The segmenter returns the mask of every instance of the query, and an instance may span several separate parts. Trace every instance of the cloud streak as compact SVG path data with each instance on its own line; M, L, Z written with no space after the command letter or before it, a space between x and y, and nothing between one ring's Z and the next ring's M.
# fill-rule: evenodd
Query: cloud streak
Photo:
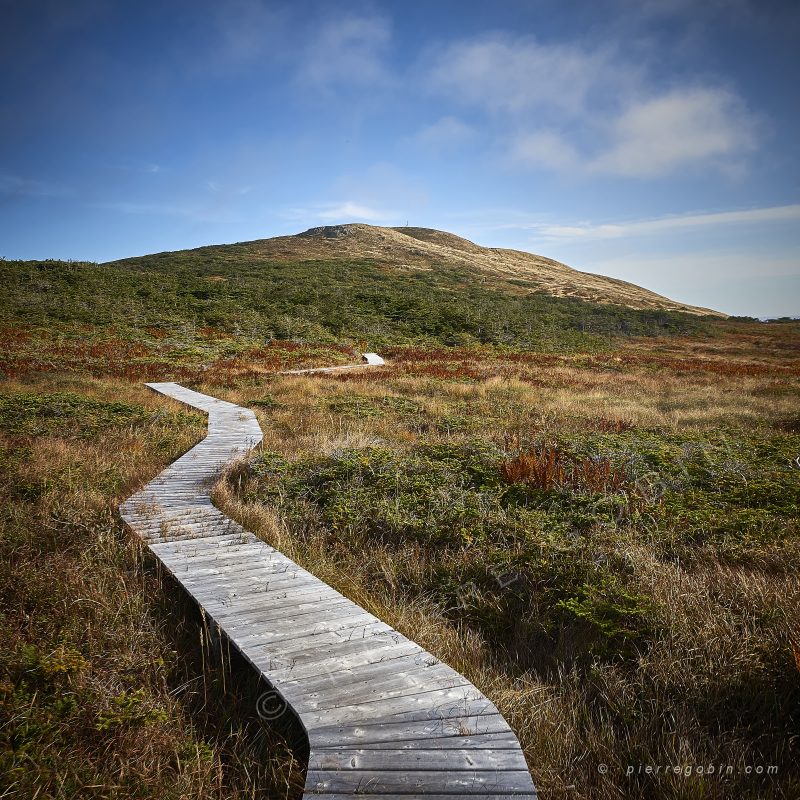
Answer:
M439 150L462 145L473 140L476 135L475 129L453 116L444 116L432 124L421 129L413 138L413 142L424 149Z
M617 239L633 236L645 236L680 230L686 231L718 226L766 224L789 222L800 222L800 204L787 205L753 209L710 213L701 213L678 215L616 223L596 224L585 222L569 225L541 223L520 224L508 227L522 228L535 231L539 237L558 240L583 241L601 239Z
M31 197L54 198L71 196L75 193L71 188L58 184L7 174L0 174L0 196L9 197Z
M129 215L138 215L162 217L174 217L183 218L195 222L218 223L229 223L237 221L233 213L224 208L201 208L196 206L159 203L118 201L92 203L94 207Z
M312 222L334 223L341 224L356 221L364 221L372 223L388 222L397 218L397 213L385 210L359 202L351 200L315 204L305 207L297 207L286 209L280 214L283 218L292 222L302 224Z
M328 206L317 211L316 215L319 219L327 221L347 221L352 219L356 219L372 221L385 221L396 216L391 212L385 211L351 201L345 201L345 202Z

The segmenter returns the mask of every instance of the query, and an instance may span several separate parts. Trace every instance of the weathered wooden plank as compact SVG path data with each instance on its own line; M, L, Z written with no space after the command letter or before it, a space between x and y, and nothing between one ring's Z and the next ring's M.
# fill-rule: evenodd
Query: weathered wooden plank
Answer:
M256 655L260 652L273 659L278 658L295 666L311 663L319 663L324 659L344 658L364 653L393 644L387 634L391 633L391 629L383 623L376 623L374 627L357 636L343 635L339 631L317 633L278 642L268 642L250 650Z
M466 771L489 770L505 770L522 771L528 769L520 749L488 749L462 748L444 749L428 746L427 748L409 749L362 749L318 750L310 754L308 769L313 771L364 770L384 770L388 764L392 770L406 769L410 770L443 771L462 770Z
M289 653L292 647L307 649L319 648L327 645L355 641L375 641L374 637L379 634L391 631L390 627L382 622L378 621L364 625L354 625L350 627L338 627L326 629L311 625L306 627L286 626L279 628L271 628L268 633L262 634L264 638L257 641L248 640L247 645L254 653L260 649L273 650L278 647L285 653Z
M308 770L306 782L306 793L326 794L349 791L361 795L381 795L387 793L410 794L425 796L428 792L466 795L485 794L511 794L521 792L532 793L532 783L527 769L514 771L494 770L411 771L385 769L381 770L361 770L351 773L338 770Z
M268 658L272 661L280 660L286 663L295 663L298 657L309 653L313 662L313 654L317 653L321 657L331 657L335 654L358 652L374 647L372 639L377 639L376 632L370 631L364 639L351 639L336 631L324 631L318 632L308 631L298 636L283 636L258 645L258 648L248 647L250 653L258 653L257 658ZM238 643L237 634L223 629L228 636Z
M360 657L364 654L371 653L386 654L396 648L408 647L411 643L395 640L396 633L387 627L364 638L346 639L335 634L327 633L307 637L283 644L279 647L267 644L254 648L250 648L252 655L257 659L263 656L274 661L278 659L295 670L332 661Z
M354 746L367 747L388 743L413 742L437 740L437 747L440 739L448 739L454 741L496 733L509 734L510 730L509 725L499 713L451 718L394 722L364 722L359 724L323 725L308 731L314 748Z
M300 640L310 646L323 646L318 637L323 636L331 637L328 641L345 641L355 638L361 638L385 624L380 622L373 623L371 627L362 631L362 626L329 630L319 629L313 622L304 627L296 625L288 625L277 628L271 628L269 632L263 632L259 634L258 642L254 642L248 638L244 641L238 638L236 639L238 646L254 652L256 647L261 648L269 647L274 649L270 652L278 653L282 649ZM230 635L227 629L225 634ZM305 687L302 692L306 692Z
M172 545L190 547L206 542L210 544L214 543L235 545L246 543L245 534L235 528L209 527L199 525L183 527L173 526L165 533L146 535L144 537L150 547L161 545Z
M220 601L228 611L235 609L242 612L262 606L264 598L274 598L280 596L287 590L306 588L319 591L318 583L304 575L279 573L275 576L261 573L251 573L232 581L229 577L215 578L215 580L186 582L186 586L198 586L212 597L221 597Z
M239 555L244 554L254 557L262 558L274 552L273 548L261 542L250 542L242 539L241 535L230 535L215 537L205 537L185 542L173 542L153 543L151 550L158 555L162 561L169 561L177 565L181 559L190 566L197 565L201 566L206 563L228 558L233 554Z
M344 670L382 661L386 662L409 654L425 652L416 644L400 644L374 648L345 656L337 655L329 657L322 653L316 658L306 659L301 664L294 658L271 658L269 654L259 655L248 653L255 665L268 670L269 680L280 683L282 678L290 677L296 679L331 674Z
M408 798L423 797L427 800L453 800L457 797L465 795L458 793L436 794L427 791L401 794L394 794L383 792L377 795L371 794L367 786L363 792L352 790L345 792L324 793L307 790L304 797L316 797L322 800L350 800L354 797L362 796L367 797L379 797L383 800L410 800ZM521 792L510 794L498 794L486 791L476 794L469 794L470 800L510 800L536 800L537 796L536 792Z
M266 557L274 551L266 545L258 542L249 543L228 539L222 543L216 543L209 539L203 538L193 542L179 543L172 542L154 545L153 550L164 561L169 561L177 567L182 564L193 572L204 568L245 561L263 566Z
M388 722L401 722L433 719L456 719L481 714L499 713L494 705L469 683L452 689L444 689L428 691L417 689L415 693L388 697L357 704L343 705L317 711L303 710L302 717L305 725L310 728L321 726L352 723L365 719Z
M262 611L285 614L288 606L293 611L306 611L310 613L317 609L324 607L327 602L336 601L341 596L333 590L314 585L294 589L284 588L271 592L264 593L259 602L246 608L234 608L232 603L222 600L219 587L209 587L201 585L186 587L195 591L196 595L219 622L228 630L227 621L232 620L238 627L254 618L249 615L260 615ZM231 627L231 634L235 629Z
M320 618L329 611L344 609L349 609L353 606L351 602L343 598L333 600L321 607L317 604L295 604L287 608L265 608L261 610L253 610L226 622L225 627L230 636L245 637L249 634L256 633L276 621L293 619L302 624L307 623L309 619Z
M212 587L216 585L243 586L254 581L266 584L273 581L276 586L279 581L312 581L318 586L326 586L300 571L279 563L271 563L264 558L256 561L252 554L244 554L238 559L228 556L196 566L183 558L169 559L177 574L185 573L186 585L205 585Z
M351 601L344 600L329 605L311 614L294 615L290 612L270 621L266 624L253 624L244 629L237 630L229 623L225 628L236 633L237 639L244 647L251 648L260 644L263 637L269 637L271 632L279 633L285 630L302 632L307 631L335 629L340 626L344 627L355 626L378 620L370 615L366 617L354 614ZM365 618L368 622L364 623Z
M398 673L402 674L409 671L420 672L431 665L443 663L424 650L421 649L396 659L379 661L354 667L345 667L338 673L328 673L318 678L303 678L303 685L313 691L317 682L333 680L332 675L338 680L351 682L366 681L373 683L378 683L385 678ZM291 678L285 681L291 683Z
M300 619L282 619L271 621L267 629L258 630L239 638L250 647L257 647L261 642L261 637L283 632L314 632L339 631L344 636L353 631L357 636L359 629L378 623L383 624L379 619L371 615L355 614L352 610L352 606L348 601L319 610L318 614Z
M457 735L449 736L429 737L422 739L402 740L394 739L382 742L360 743L357 748L369 750L390 749L412 750L421 749L430 749L433 745L437 750L456 749L472 749L489 750L493 752L510 749L520 753L519 743L515 735L506 728L506 731L469 736L461 736ZM318 745L316 752L322 752L328 749L340 749L334 746L327 748Z
M327 597L338 598L343 597L336 590L301 573L296 573L280 571L270 572L263 570L242 570L236 573L208 574L186 582L187 586L204 587L210 593L226 589L241 590L245 592L259 592L267 597L276 596L287 590L324 591ZM245 611L248 606L242 605L240 610Z
M276 552L266 549L240 552L235 551L221 553L211 558L202 560L198 563L177 553L175 558L168 557L177 568L187 571L187 580L222 579L234 582L249 575L263 575L267 581L272 576L276 578L282 576L303 575L307 577L314 577L294 565L276 556ZM315 579L319 585L327 585Z
M315 585L301 579L294 582L295 590L292 585L268 586L262 582L247 584L218 584L213 586L201 585L196 592L198 599L223 627L227 627L226 622L232 619L241 627L240 622L249 622L251 615L260 613L264 608L273 609L283 609L288 593L296 594L295 601L314 599L318 601L324 601L331 598Z
M376 700L382 700L434 689L455 689L462 686L471 687L470 683L462 676L452 672L438 675L407 673L399 675L388 674L381 680L354 683L349 681L337 681L334 686L325 685L312 692L300 685L303 692L303 699L297 706L297 711L319 711L353 703L364 703Z

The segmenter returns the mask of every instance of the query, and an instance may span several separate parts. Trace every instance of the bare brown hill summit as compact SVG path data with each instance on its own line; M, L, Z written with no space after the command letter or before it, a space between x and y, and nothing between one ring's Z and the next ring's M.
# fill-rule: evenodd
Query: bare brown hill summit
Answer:
M499 286L517 293L537 291L560 297L571 297L598 303L613 304L636 309L659 309L703 315L726 316L719 312L678 302L628 282L577 270L557 261L527 252L502 248L487 248L450 233L427 228L411 227L390 228L361 224L343 224L312 228L297 235L276 237L252 242L254 255L291 261L314 259L334 260L373 259L380 268L403 271L457 268L473 273L482 284Z

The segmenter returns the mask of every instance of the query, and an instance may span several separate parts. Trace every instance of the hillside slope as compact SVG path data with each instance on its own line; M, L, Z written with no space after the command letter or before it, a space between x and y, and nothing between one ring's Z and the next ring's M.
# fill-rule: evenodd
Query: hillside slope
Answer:
M296 235L271 238L247 243L253 256L289 260L323 259L327 260L372 259L381 267L404 271L435 270L445 266L476 274L482 283L498 286L519 293L538 291L557 297L570 297L597 303L614 304L636 309L657 309L696 314L725 316L714 311L680 303L628 282L577 270L552 259L517 250L482 247L451 233L425 228L412 227L390 228L359 224L315 227Z

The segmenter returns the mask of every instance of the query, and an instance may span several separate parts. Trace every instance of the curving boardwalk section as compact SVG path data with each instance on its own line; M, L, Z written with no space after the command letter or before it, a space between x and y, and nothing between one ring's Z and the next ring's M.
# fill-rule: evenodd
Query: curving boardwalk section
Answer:
M224 634L274 689L280 704L289 704L306 731L311 748L304 796L332 800L362 796L399 800L418 796L435 800L457 797L486 798L521 797L534 800L536 792L517 739L495 706L461 675L222 514L211 503L210 488L223 468L261 441L262 434L254 412L171 383L151 383L150 388L208 414L208 436L123 504L120 514Z

